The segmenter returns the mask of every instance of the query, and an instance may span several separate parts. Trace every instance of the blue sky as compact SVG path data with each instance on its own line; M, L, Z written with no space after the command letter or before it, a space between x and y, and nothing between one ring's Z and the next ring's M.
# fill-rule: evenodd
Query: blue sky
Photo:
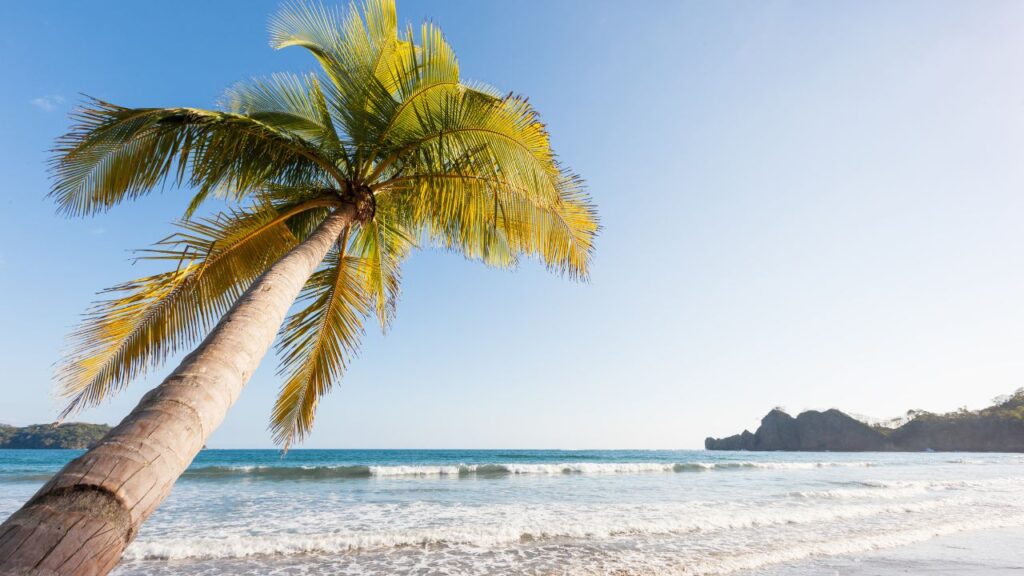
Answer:
M398 0L401 20L439 22L459 54L464 76L527 95L545 117L560 157L586 178L605 224L589 284L572 284L529 264L512 273L490 270L450 255L425 250L408 261L397 322L386 336L368 330L362 353L339 388L321 404L316 431L305 447L700 447L705 436L729 434L751 426L773 405L799 409L837 407L874 416L893 416L909 408L940 410L981 405L1024 384L1024 42L1020 37L1024 3L987 1L967 2L614 2L585 0L496 2ZM49 422L58 410L49 381L65 335L99 289L149 272L129 253L167 235L187 196L172 189L91 219L61 219L45 199L47 150L68 125L67 116L82 92L128 106L212 106L232 82L278 71L313 68L302 51L273 52L267 46L266 23L277 2L40 2L6 3L0 23L0 170L4 188L0 221L0 366L0 423ZM215 447L269 447L266 423L278 382L270 356L210 444ZM80 419L115 423L170 366Z

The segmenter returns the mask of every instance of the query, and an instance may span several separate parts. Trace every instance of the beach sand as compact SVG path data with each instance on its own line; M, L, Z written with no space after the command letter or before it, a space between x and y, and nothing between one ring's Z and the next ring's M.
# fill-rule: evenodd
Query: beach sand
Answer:
M972 531L944 536L909 546L875 551L869 553L849 556L816 558L757 571L745 576L867 576L923 575L932 576L999 576L1024 575L1024 527L1011 529Z

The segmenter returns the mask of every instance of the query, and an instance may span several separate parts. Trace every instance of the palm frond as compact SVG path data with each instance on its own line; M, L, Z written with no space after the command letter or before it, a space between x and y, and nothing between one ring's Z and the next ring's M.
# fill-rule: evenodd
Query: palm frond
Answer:
M339 31L345 29L346 15L339 6L329 7L317 2L296 0L283 4L280 10L271 17L269 28L270 46L276 50L294 46L302 47L312 52L317 58L330 62L333 53L338 47L339 41L338 37Z
M176 352L198 341L256 277L297 243L286 225L288 218L322 207L323 201L311 200L278 211L264 203L247 210L236 209L211 218L179 222L178 232L144 253L143 259L167 261L175 270L129 281L104 292L114 297L96 303L70 338L70 346L57 374L60 395L70 400L63 416L89 405L94 405Z
M308 209L290 216L286 222L287 227L295 237L297 242L302 242L319 226L328 215L332 208L331 203L336 200L332 196L330 182L313 181L299 185L270 185L259 192L258 197L259 201L268 202L278 211L284 211L294 204L309 201L331 200L322 206Z
M333 160L341 159L344 154L342 143L331 118L325 96L315 75L274 74L268 78L257 79L244 83L237 83L224 94L224 105L231 113L243 115L287 133L297 134L321 149L327 157Z
M513 268L518 262L518 252L510 243L508 233L512 225L523 220L509 217L509 210L516 205L516 200L501 189L491 186L489 182L454 174L439 173L408 177L394 181L382 192L377 205L399 204L405 208L403 224L413 236L424 236L433 245L460 253L467 258L498 268Z
M537 256L550 270L565 274L572 280L584 280L588 278L596 238L601 229L596 207L586 190L583 181L574 174L564 172L558 184L559 200L553 207L534 206L532 217L526 220L535 231L529 235L533 242L524 244L523 250Z
M364 290L359 276L358 259L345 254L342 249L347 243L344 238L328 255L323 267L310 278L299 298L301 309L290 316L282 328L277 347L282 359L279 374L286 377L272 412L270 427L274 440L286 450L295 442L300 441L310 432L319 400L341 376L348 362L356 352L363 331L362 320L370 311L371 298Z
M325 92L338 125L348 136L355 147L355 164L360 165L367 157L365 145L375 140L374 136L381 131L396 103L390 93L394 82L393 61L411 51L411 42L399 38L394 0L367 0L360 11L353 5L345 12L314 3L298 2L285 5L271 21L271 45L278 49L291 46L301 46L311 51L319 62L324 73L331 81L331 86Z
M452 88L441 87L422 97L411 107L414 111L392 127L389 138L393 139L392 148L385 159L375 168L370 181L379 186L398 175L412 175L442 171L507 182L540 202L552 204L558 201L558 183L562 174L551 150L547 132L534 111L525 100L512 97L499 100L462 87Z
M537 258L553 271L563 273L574 279L586 279L596 236L600 228L595 209L581 181L570 173L563 173L558 181L559 199L554 203L540 202L529 193L504 180L443 171L395 179L380 191L379 203L385 205L393 202L413 209L404 224L414 233L423 233L435 244L496 267L514 267L520 254Z
M421 26L421 44L396 56L393 60L391 67L392 80L388 83L395 98L399 103L392 113L385 127L377 137L379 147L385 149L389 133L396 124L400 125L406 114L415 114L416 109L411 107L420 98L438 88L458 88L460 84L459 66L454 51L445 39L439 28L432 24L426 23ZM412 38L412 29L407 31L407 37Z
M168 179L196 187L201 198L220 187L237 195L276 181L305 181L321 173L338 174L336 168L319 154L318 149L295 134L276 129L267 124L242 115L189 108L125 108L95 99L87 102L76 116L78 122L69 133L59 139L52 165L54 181L50 196L57 202L59 211L72 215L87 215L103 211L125 200L140 197Z
M375 218L370 222L359 225L354 231L348 252L357 260L358 270L364 289L371 298L380 327L385 331L395 315L400 290L401 272L401 264L416 245L414 235L403 227L401 217L390 210L390 205L384 203L379 205Z

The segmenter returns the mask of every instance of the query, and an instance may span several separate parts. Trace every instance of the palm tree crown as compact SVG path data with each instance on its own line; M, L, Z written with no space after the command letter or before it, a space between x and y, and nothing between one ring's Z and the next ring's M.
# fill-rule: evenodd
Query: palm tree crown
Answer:
M63 415L99 402L183 347L196 343L267 268L303 240L339 206L354 206L356 216L303 289L297 308L284 323L278 339L283 384L270 419L275 441L286 448L309 433L319 398L337 381L355 352L367 317L374 315L384 329L395 314L401 264L413 248L426 243L458 252L492 266L513 267L521 257L536 257L550 269L576 279L586 278L598 225L596 212L580 179L559 165L552 151L546 129L526 99L461 80L455 54L435 25L399 30L394 0L367 0L359 9L337 10L310 4L289 4L271 20L271 46L307 48L321 68L308 75L280 74L231 87L219 111L185 108L126 108L92 99L76 115L77 124L59 141L52 167L55 178L51 194L64 214L90 215L145 194L167 180L196 190L177 231L142 256L167 261L169 271L114 286L108 299L97 303L72 335L72 346L58 372L60 391L70 401ZM213 216L196 218L192 215L212 194L231 200L231 207Z

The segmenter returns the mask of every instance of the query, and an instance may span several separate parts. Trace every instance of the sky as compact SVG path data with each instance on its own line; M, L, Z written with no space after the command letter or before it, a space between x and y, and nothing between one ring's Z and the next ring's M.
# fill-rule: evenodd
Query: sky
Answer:
M701 448L704 438L753 429L770 407L838 409L879 417L981 406L1024 385L1024 41L1024 3L1009 1L642 1L579 0L500 2L398 0L400 21L439 23L459 55L463 77L529 96L548 124L558 156L587 180L603 223L589 283L572 283L528 262L513 272L488 269L457 256L426 249L407 262L397 319L385 336L370 324L360 355L336 390L322 402L308 448ZM51 380L65 337L100 289L150 272L130 252L165 237L187 203L187 191L170 188L92 219L66 219L46 200L48 148L69 126L68 114L85 94L128 106L213 106L231 83L276 72L312 70L314 62L301 50L272 51L265 30L277 1L100 2L39 0L5 4L0 11L0 201L0 422L20 425L52 421L60 408ZM279 382L271 353L210 443L210 447L272 447L267 421ZM173 361L77 419L114 424L173 367Z

